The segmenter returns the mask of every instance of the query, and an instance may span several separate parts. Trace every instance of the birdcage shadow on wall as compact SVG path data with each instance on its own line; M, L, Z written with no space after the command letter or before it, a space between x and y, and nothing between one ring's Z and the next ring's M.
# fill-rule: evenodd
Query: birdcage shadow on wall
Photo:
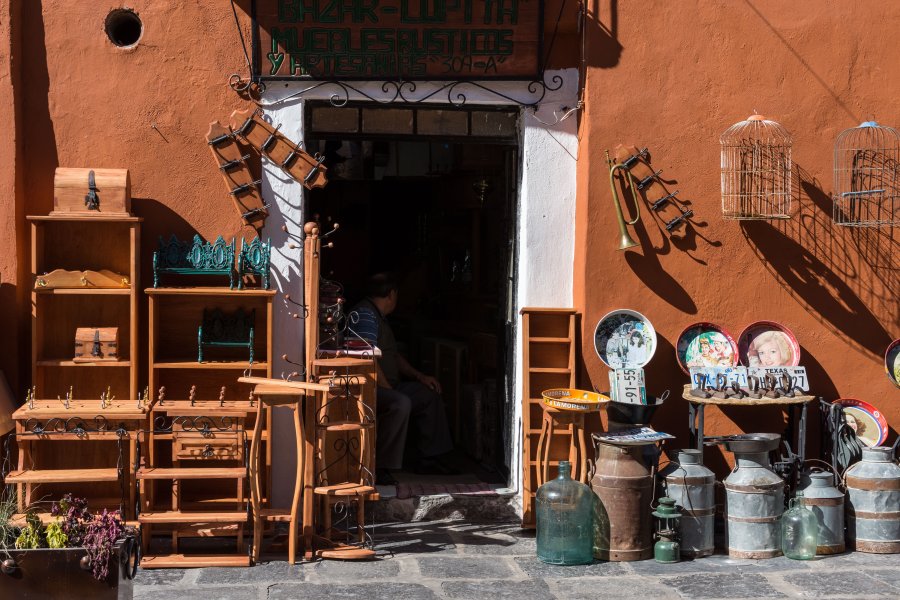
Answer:
M900 187L898 168L900 157L900 134L893 128L878 125L875 121L867 121L856 127L846 130L839 134L835 143L834 160L833 220L837 225L864 227L891 226L900 224Z
M791 214L791 160L792 138L788 131L781 125L760 115L755 114L727 129L721 136L721 166L722 212L724 219L788 219Z

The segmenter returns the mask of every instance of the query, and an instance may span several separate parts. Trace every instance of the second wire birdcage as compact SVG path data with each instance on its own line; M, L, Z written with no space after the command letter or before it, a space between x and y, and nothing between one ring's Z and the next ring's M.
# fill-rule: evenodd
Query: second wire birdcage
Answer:
M790 219L791 203L791 161L792 139L790 133L781 125L758 114L754 114L728 128L721 136L721 167L722 213L724 219Z
M834 160L833 219L836 225L863 227L891 226L900 224L900 171L900 133L893 128L879 125L874 121L867 121L856 127L848 129L839 134L835 143Z

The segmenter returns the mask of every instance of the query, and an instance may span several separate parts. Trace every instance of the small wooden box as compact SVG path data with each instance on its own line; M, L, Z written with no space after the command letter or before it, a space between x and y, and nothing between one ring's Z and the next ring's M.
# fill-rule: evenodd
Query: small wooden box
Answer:
M131 216L131 199L129 170L125 169L113 169L65 168L61 167L56 169L54 181L54 209L50 215L109 216ZM93 175L96 207L92 208L93 204L86 199L89 195L91 172Z
M75 340L75 356L73 361L77 363L119 361L118 350L118 327L86 327L84 328L77 328Z

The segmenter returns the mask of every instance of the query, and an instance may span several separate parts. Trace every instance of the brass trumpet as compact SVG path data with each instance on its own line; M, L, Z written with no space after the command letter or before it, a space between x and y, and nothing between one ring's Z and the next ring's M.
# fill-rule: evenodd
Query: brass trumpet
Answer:
M625 164L619 163L615 163L611 160L608 150L606 152L606 158L609 169L609 176L613 199L616 211L616 216L620 231L619 250L623 250L639 245L630 235L627 229L628 225L634 225L640 220L640 206L638 201L639 197L635 188L634 181L629 169ZM615 180L615 175L618 170L624 171L625 175L625 179L628 183L629 189L635 205L636 215L632 220L626 220L624 216L622 205L622 201L619 197Z

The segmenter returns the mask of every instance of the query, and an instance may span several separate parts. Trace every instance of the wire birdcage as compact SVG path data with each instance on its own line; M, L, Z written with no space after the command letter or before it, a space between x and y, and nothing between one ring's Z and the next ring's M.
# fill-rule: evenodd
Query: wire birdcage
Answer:
M792 136L783 126L758 114L754 114L729 128L720 136L721 150L722 211L724 219L785 219L790 217L791 203L791 162Z
M836 225L866 227L891 226L900 224L900 180L900 133L893 128L879 125L874 121L867 121L856 127L845 130L836 139L834 153L833 219Z

